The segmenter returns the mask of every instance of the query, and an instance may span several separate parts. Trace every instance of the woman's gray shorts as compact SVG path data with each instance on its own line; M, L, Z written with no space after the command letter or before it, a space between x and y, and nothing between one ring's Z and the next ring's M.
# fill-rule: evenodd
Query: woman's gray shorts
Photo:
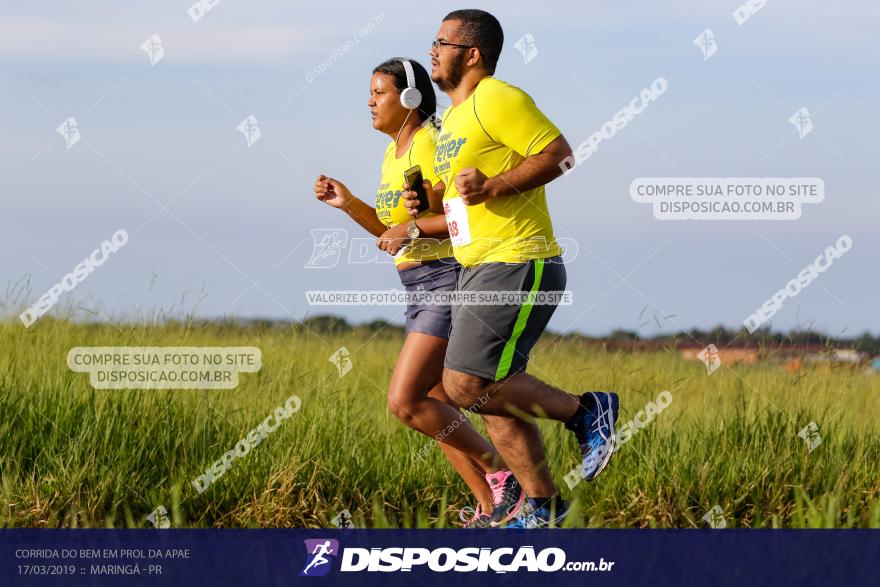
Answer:
M459 273L461 266L452 258L427 261L421 265L400 271L399 276L402 284L408 292L428 291L433 292L455 291ZM408 304L405 312L406 320L406 333L417 332L448 339L451 328L451 306L447 304L443 305L437 305L425 303Z

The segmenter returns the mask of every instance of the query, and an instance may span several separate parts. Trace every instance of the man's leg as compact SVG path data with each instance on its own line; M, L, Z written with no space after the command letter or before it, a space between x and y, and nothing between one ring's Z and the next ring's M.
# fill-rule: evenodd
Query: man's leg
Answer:
M527 420L526 416L547 417L567 423L578 410L579 398L549 385L530 375L518 373L502 381L495 382L445 368L443 375L444 385L454 401L460 405L478 406L478 411L482 415L493 444L525 490L530 496L554 496L557 492L547 465L545 449L537 425Z
M523 372L516 373L503 380L494 382L474 375L459 372L446 367L443 373L445 391L456 404L477 405L484 418L493 416L509 420L536 417L554 419L562 423L577 436L582 456L582 477L592 481L604 468L610 459L613 444L614 426L617 416L617 395L612 393L588 393L578 396L563 391ZM496 448L530 495L552 496L556 493L544 494L538 493L526 483L526 472L521 472L527 452L521 448L516 452L499 443L488 430ZM532 467L545 466L543 444L540 448L541 459L531 459ZM532 481L540 486L542 475L536 472ZM525 439L513 444L522 448ZM503 426L506 420L500 420L495 427Z
M519 263L491 263L463 269L458 284L460 291L519 291L525 294L520 304L465 304L453 307L453 326L444 364L443 381L446 392L457 405L471 407L485 416L500 417L492 423L486 422L497 448L517 479L489 480L498 489L503 483L520 488L519 477L530 486L522 485L533 497L550 499L557 495L547 469L546 458L539 434L523 425L522 420L533 416L556 419L574 432L581 450L585 478L594 478L607 464L613 439L613 426L617 411L617 395L588 393L578 396L567 393L524 373L531 349L546 327L555 309L544 292L562 292L565 287L565 270L558 257ZM510 518L510 510L496 506L493 522Z
M576 414L580 401L579 397L552 386L531 375L519 372L499 382L492 382L475 376L446 369L443 376L447 391L456 403L467 402L478 402L480 413L498 416L520 416L525 415L551 419L566 423Z
M548 467L542 439L537 424L517 417L484 415L483 419L489 436L495 446L528 495L533 496L554 496L557 492Z

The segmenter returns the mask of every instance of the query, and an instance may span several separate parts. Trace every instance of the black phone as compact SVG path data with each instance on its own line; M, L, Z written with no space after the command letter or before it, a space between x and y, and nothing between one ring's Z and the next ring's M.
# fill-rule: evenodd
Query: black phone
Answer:
M430 205L426 191L423 185L423 178L420 166L417 164L404 172L404 181L410 186L410 190L417 193L419 203L417 209L419 214L429 209Z

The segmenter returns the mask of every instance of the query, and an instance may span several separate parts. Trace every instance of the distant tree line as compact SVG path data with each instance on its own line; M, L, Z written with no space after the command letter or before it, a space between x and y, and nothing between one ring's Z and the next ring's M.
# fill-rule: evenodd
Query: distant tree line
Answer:
M579 335L572 336L598 341L609 341L618 343L633 342L651 342L658 346L693 346L699 344L714 344L719 347L744 348L772 348L798 346L823 347L830 349L853 349L873 355L880 355L880 336L875 337L868 330L856 337L836 337L814 330L795 330L788 332L774 332L765 327L750 334L746 329L733 330L718 326L709 330L696 329L675 333L662 334L651 337L640 337L637 332L618 329L603 337L586 337Z
M735 330L719 326L708 330L696 329L674 333L668 333L642 338L634 331L617 329L604 336L595 337L576 333L568 334L563 337L596 343L609 342L624 346L628 343L648 343L652 346L663 347L693 346L699 344L714 344L718 346L757 348L769 348L793 346L804 346L832 348L849 348L875 355L880 354L880 335L875 337L868 331L856 337L835 337L813 330L795 330L788 332L774 332L766 327L751 333L744 329ZM292 324L294 330L307 331L325 335L336 335L358 331L375 332L379 331L403 333L402 327L380 320L354 325L341 317L333 315L316 315ZM278 325L291 326L290 321L250 321L251 325L261 323L267 326Z

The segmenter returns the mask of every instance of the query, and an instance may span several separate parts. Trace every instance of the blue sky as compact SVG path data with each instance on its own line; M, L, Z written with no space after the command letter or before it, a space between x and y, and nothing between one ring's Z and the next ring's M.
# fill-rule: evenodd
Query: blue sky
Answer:
M131 241L63 301L113 318L193 309L202 316L297 317L328 311L307 307L304 292L311 289L386 289L399 286L390 264L342 264L331 270L307 270L314 228L346 228L350 236L365 236L345 216L313 200L311 186L318 172L334 176L370 202L375 191L386 137L372 130L366 103L371 68L390 56L405 55L427 63L427 49L443 15L460 5L393 2L343 4L221 0L196 23L187 15L188 2L118 3L4 2L0 11L0 111L4 124L0 146L5 211L0 217L0 280L7 286L29 280L35 300L120 227L129 231ZM503 24L507 40L496 76L525 89L576 146L660 75L669 81L669 90L569 176L554 181L546 191L557 235L577 240L580 250L567 267L574 306L560 308L549 328L599 334L621 327L649 335L691 327L736 326L842 234L851 235L854 248L772 317L773 328L814 327L835 335L880 331L876 307L878 242L876 181L878 6L874 3L771 0L739 27L732 15L739 2L570 2L542 3L494 2L470 4L493 12ZM628 195L632 179L654 176L737 177L821 177L826 187L825 202L805 207L796 221L660 221ZM329 309L354 321L382 318L402 323L401 307ZM306 75L377 19L374 28L311 83ZM800 140L788 118L803 106L813 113L814 132ZM71 115L77 120L82 140L68 150L55 128ZM719 50L706 62L692 40L707 27L713 29ZM236 126L248 115L257 117L262 137L249 148ZM165 57L152 67L140 45L154 33L161 38ZM513 43L529 32L538 54L527 65Z

